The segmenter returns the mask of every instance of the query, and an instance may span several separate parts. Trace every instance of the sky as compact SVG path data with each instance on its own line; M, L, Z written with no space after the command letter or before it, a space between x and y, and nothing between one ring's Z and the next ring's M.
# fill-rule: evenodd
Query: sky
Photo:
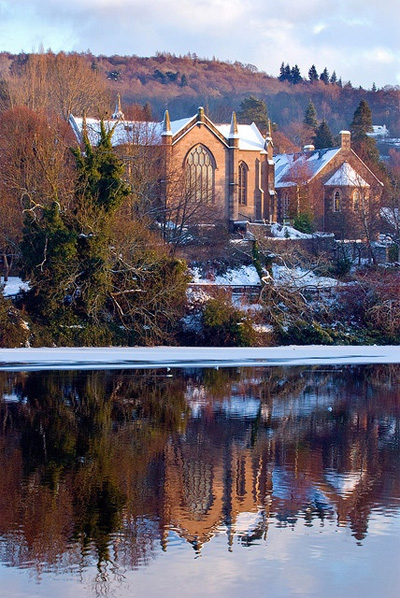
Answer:
M268 0L145 0L0 0L0 51L19 52L36 52L42 49L54 51L90 51L94 54L152 56L158 51L166 51L179 55L195 53L200 57L249 63L272 76L278 76L281 63L297 64L306 78L310 67L314 63L319 74L326 66L330 74L334 71L344 82L349 81L356 87L360 85L369 90L374 82L378 88L387 85L400 85L400 36L398 30L400 18L400 4L397 0Z

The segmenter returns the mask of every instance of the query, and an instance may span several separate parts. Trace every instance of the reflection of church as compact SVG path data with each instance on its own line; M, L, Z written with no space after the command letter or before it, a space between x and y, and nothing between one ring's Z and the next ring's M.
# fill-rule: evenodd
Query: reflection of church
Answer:
M374 491L376 474L379 464L371 456L376 439L375 435L361 429L341 457L342 464L337 462L338 456L330 453L331 445L326 438L314 439L315 447L307 447L307 437L312 435L312 427L319 424L314 416L313 422L306 416L300 426L297 417L279 415L272 420L270 410L263 409L260 402L258 410L239 418L226 403L219 404L203 395L203 405L195 407L195 415L188 423L184 435L171 438L164 450L163 496L160 517L163 530L163 548L168 550L168 530L172 529L191 544L197 552L217 533L227 533L227 547L231 547L234 540L248 544L255 540L266 537L270 523L281 526L293 526L301 520L308 526L313 520L330 521L339 526L350 526L356 539L361 540L365 537L368 526L371 495ZM369 457L362 453L367 446ZM279 401L278 412L283 408ZM340 472L345 465L345 472Z

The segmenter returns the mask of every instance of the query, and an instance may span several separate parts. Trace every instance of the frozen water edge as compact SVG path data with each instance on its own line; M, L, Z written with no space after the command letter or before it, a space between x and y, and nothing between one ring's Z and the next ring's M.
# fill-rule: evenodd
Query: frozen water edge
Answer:
M158 368L173 367L206 367L304 365L377 364L400 363L400 346L309 346L298 346L244 348L186 347L146 347L74 348L30 348L0 349L0 370L16 371L39 370L93 369Z

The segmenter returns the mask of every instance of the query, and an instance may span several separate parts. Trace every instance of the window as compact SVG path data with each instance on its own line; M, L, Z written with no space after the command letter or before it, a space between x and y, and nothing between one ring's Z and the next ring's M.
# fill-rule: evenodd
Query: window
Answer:
M282 218L284 219L288 219L289 217L289 210L290 200L288 192L284 192L282 198Z
M334 193L333 200L334 198L333 205L333 211L336 212L340 212L341 210L341 192L338 190L337 189Z
M186 159L186 179L187 189L191 197L197 201L214 201L215 169L215 162L213 157L207 148L199 144L190 150Z
M242 162L239 164L238 183L239 201L239 205L247 205L247 197L248 175L248 167L246 163Z
M359 190L355 189L353 193L353 209L354 211L358 211L360 208L360 194Z

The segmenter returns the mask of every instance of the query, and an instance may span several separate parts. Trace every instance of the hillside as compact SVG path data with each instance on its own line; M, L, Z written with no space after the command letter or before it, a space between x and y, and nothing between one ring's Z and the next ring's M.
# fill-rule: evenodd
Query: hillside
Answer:
M94 56L90 52L79 55L82 60L90 63L92 69L100 74L106 84L112 99L120 92L124 108L131 104L150 104L154 118L161 119L164 110L168 107L172 118L178 119L194 113L199 105L203 105L214 121L227 121L232 110L238 110L242 99L252 94L266 101L270 118L283 130L289 125L303 120L305 110L310 99L316 107L318 119L325 119L333 132L348 128L355 110L361 99L366 99L372 111L374 124L385 124L393 137L400 137L400 88L387 86L382 89L374 90L354 89L350 83L325 83L319 80L313 82L305 81L295 84L285 81L280 81L277 77L258 71L255 65L202 59L193 54L178 57L168 53L160 53L152 57L124 56ZM4 52L0 54L0 77L7 77L10 72L17 74L24 62L26 55L15 55ZM307 79L307 73L302 73L303 77Z

